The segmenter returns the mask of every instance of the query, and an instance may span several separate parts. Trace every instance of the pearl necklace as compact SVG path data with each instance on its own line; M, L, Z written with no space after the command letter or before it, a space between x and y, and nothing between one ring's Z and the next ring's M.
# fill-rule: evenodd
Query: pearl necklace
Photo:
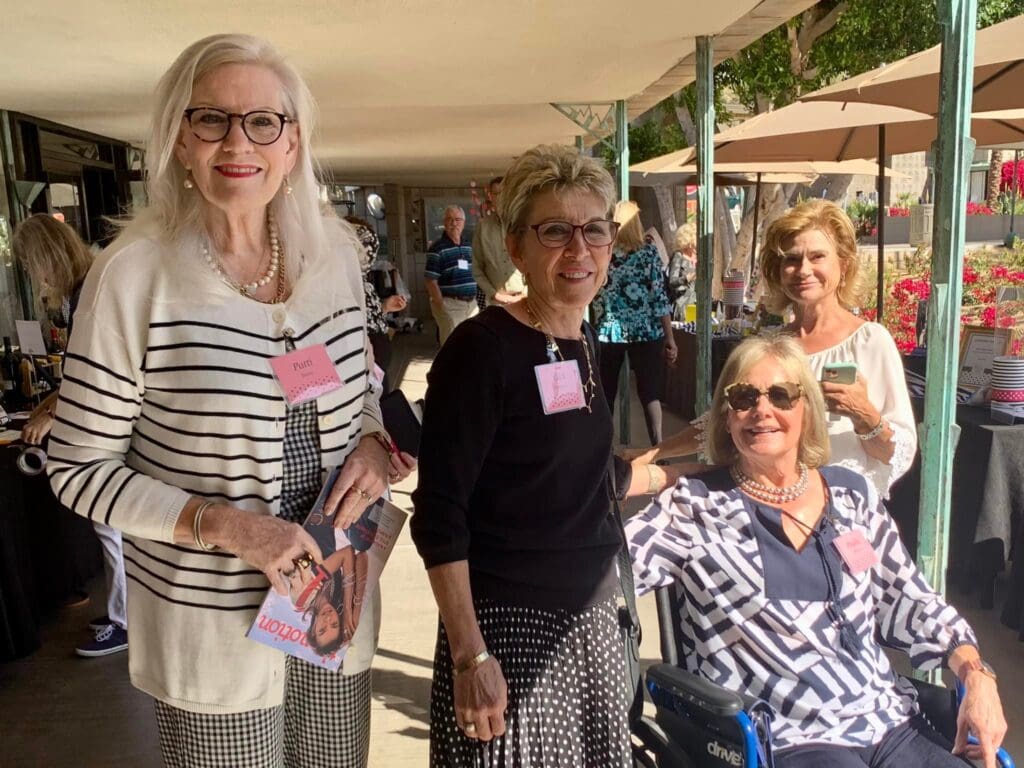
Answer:
M596 384L593 373L595 368L592 363L589 344L584 333L578 339L582 344L584 349L588 375L587 380L583 385L584 392L587 397L587 403L585 407L588 413L592 413L592 405L596 390ZM553 335L544 330L541 322L531 307L528 299L523 299L523 306L530 321L531 326L545 335L548 349L555 352L562 363L566 361ZM549 359L554 362L550 355L549 350Z
M807 491L809 473L807 465L799 461L800 476L794 485L780 488L759 483L747 475L735 464L730 467L730 472L734 480L744 493L759 500L774 504L783 504L800 498Z
M202 253L205 259L212 269L232 288L245 296L250 297L260 288L271 282L277 274L280 266L282 255L276 225L272 216L268 210L267 225L271 253L270 261L267 271L262 276L251 282L243 284L238 283L229 276L218 258L212 254L206 242L202 246Z

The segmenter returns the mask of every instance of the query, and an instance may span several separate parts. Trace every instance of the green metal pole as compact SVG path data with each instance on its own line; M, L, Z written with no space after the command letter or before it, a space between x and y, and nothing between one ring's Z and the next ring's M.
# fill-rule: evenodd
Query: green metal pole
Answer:
M584 138L582 135L577 135L575 138L575 145L577 150L581 155L585 151L585 147Z
M627 104L625 100L618 100L615 105L616 119L616 145L618 152L618 184L619 198L624 201L629 199L629 150ZM631 436L630 419L630 369L628 357L624 357L619 377L618 394L619 422L619 440L622 445L629 445Z
M696 41L697 131L697 173L698 177L696 295L696 327L697 343L695 412L702 415L709 407L712 393L711 374L711 293L714 257L713 252L714 187L713 168L713 138L715 122L713 91L713 39L708 36L698 36Z
M943 32L937 146L931 290L928 305L928 346L922 463L920 520L918 536L918 564L934 589L944 593L947 562L955 418L955 387L958 376L959 340L959 320L962 297L962 272L968 179L975 143L970 135L977 0L938 0L938 15Z

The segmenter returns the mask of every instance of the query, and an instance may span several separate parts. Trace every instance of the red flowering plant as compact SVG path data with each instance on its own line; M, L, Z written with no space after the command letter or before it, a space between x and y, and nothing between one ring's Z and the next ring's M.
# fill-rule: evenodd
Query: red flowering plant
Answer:
M961 311L961 324L995 327L997 322L997 289L1001 286L1024 286L1024 248L1009 251L984 249L966 254L962 273L963 291ZM911 352L916 345L917 315L918 304L930 296L930 252L923 248L907 260L902 275L887 271L885 283L889 297L885 305L883 322L894 338L901 352ZM1024 307L1017 309L1003 304L999 309L999 325L1003 327L1024 326ZM876 312L872 295L863 312L866 319L875 319Z
M1014 161L1007 161L1002 164L1000 176L1000 192L1005 193L1009 193L1013 184L1014 172ZM1017 180L1017 192L1018 196L1024 195L1024 160L1017 162L1016 182Z

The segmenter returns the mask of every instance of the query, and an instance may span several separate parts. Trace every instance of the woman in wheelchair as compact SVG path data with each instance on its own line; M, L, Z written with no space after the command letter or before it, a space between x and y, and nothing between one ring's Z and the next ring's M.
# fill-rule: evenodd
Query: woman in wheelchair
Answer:
M712 399L708 439L710 461L725 466L694 478L683 478L626 525L638 593L673 584L680 596L681 666L722 686L770 704L776 768L899 768L963 766L961 755L995 767L994 754L1007 730L993 672L980 658L976 637L968 623L929 586L907 553L874 485L849 469L828 465L829 445L823 396L802 350L790 336L776 335L746 339L729 357ZM931 670L945 663L966 686L954 744L947 743L921 718L913 685L895 674L882 646L906 651L916 669ZM978 745L967 744L968 732L977 737Z

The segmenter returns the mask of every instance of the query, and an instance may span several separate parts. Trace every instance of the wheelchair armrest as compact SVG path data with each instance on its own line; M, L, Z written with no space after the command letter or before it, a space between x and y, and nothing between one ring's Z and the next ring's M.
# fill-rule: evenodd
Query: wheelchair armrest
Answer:
M731 717L744 710L743 701L739 695L686 670L667 664L657 664L647 670L647 687L655 686L666 693L707 711L716 716Z

